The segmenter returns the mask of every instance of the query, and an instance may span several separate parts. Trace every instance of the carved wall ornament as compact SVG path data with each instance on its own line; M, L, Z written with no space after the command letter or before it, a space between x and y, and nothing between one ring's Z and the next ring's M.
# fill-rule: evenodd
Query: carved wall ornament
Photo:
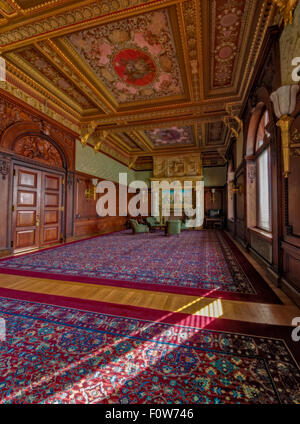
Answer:
M291 155L294 157L299 157L300 155L300 147L298 148L292 148L291 151Z
M27 136L20 139L15 142L14 149L16 153L27 158L31 159L54 166L59 167L63 167L62 159L60 153L52 143L39 137L35 136Z
M172 156L166 157L154 157L154 169L153 174L155 178L161 178L184 177L194 177L203 175L202 166L202 161L200 155L196 155L184 156L180 158Z
M239 117L232 114L229 115L224 117L223 120L223 121L225 124L230 130L233 135L238 139L239 135L243 128L243 122Z
M248 179L252 185L255 182L256 178L256 164L248 164L247 167L247 175Z
M298 129L296 128L292 130L291 135L291 143L300 143L300 133Z
M9 162L5 160L0 160L0 172L2 176L2 179L5 180L7 175L8 175L9 171Z

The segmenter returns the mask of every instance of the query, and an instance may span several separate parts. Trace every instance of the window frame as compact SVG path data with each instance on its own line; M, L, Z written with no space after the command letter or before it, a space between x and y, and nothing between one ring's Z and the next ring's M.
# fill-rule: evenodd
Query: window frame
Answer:
M262 111L261 117L258 123L256 131L255 144L255 152L254 157L255 155L256 171L256 210L256 228L260 230L264 231L268 233L272 233L272 211L271 207L272 203L272 190L271 175L272 177L271 170L271 159L270 138L264 133L263 144L257 148L258 140L258 133L262 119L264 119L266 113L268 113L267 108ZM268 170L269 200L269 228L264 227L260 225L259 218L259 208L260 206L259 201L260 197L259 180L259 172L258 159L267 149Z

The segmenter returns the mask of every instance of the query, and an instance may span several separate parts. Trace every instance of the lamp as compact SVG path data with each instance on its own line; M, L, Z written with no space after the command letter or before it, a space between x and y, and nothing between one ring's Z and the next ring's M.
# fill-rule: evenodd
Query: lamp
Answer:
M211 200L213 204L215 201L215 194L216 190L217 189L213 188L211 190Z
M282 139L282 145L283 163L284 177L287 178L290 171L290 129L292 122L294 118L290 116L294 111L296 106L296 97L299 90L299 85L286 85L279 88L274 92L270 96L271 101L273 102L275 114L278 120L276 125L280 127L281 131Z
M87 199L91 199L96 200L96 190L98 182L98 179L96 178L92 178L91 181L93 187L91 187L89 186L85 191L85 196Z

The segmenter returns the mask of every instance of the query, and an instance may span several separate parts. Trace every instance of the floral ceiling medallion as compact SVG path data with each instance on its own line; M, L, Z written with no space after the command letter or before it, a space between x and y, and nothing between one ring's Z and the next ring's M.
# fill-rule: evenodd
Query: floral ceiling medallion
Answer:
M154 63L150 56L146 54L141 50L129 49L123 49L117 53L113 60L114 66L115 71L120 78L124 81L135 86L145 86L151 83L155 77L156 72L156 68Z

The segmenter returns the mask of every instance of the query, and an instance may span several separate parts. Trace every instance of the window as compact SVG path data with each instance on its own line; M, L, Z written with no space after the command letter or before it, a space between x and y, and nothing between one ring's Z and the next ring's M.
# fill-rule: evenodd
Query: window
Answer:
M270 189L270 149L268 143L269 134L265 128L269 120L268 113L269 112L265 111L258 126L256 141L256 159L257 181L257 227L267 231L271 231L271 218L270 197L271 196Z

